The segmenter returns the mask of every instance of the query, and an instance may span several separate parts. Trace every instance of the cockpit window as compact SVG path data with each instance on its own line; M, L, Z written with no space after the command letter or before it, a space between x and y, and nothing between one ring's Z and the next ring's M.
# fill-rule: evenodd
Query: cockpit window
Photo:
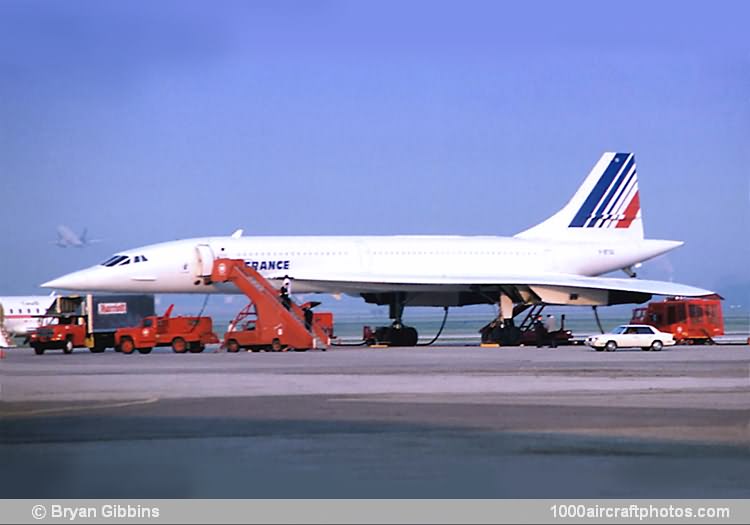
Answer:
M115 255L100 264L103 266L108 267L119 266L123 266L132 263L146 262L147 258L142 255L134 256L131 260L131 257L124 255Z
M114 266L123 261L127 259L128 259L128 257L124 255L114 255L109 259L102 263L101 263L103 266L110 267Z

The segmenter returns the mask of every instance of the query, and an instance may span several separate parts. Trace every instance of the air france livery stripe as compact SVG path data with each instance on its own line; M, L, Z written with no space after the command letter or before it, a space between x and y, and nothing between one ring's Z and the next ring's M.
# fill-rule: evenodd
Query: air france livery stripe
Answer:
M634 155L626 153L616 153L568 227L581 228L627 228L638 215L640 211L640 205L638 195L636 167Z

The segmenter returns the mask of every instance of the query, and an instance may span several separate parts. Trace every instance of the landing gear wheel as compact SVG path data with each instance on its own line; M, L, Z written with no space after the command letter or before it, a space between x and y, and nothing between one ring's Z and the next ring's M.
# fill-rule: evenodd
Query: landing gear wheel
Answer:
M616 351L617 347L617 343L614 341L608 341L605 346L606 351L608 352L612 352Z
M147 354L151 353L152 349L152 347L148 347L144 348L138 348L139 353L143 354Z
M72 338L68 337L65 342L63 349L64 354L70 354L74 351L74 346Z
M651 350L657 352L661 351L663 347L663 343L661 341L657 340L652 342L651 346Z
M129 355L133 353L135 349L134 344L132 340L128 338L121 341L120 347L121 353Z
M180 337L176 337L172 342L172 348L175 353L185 353L187 349L186 343L184 339Z
M234 339L230 339L227 344L227 351L230 352L235 353L239 352L240 348L238 342Z
M396 323L390 326L379 327L374 334L378 342L386 343L391 346L398 346L405 347L416 346L418 338L418 334L416 329L412 327Z

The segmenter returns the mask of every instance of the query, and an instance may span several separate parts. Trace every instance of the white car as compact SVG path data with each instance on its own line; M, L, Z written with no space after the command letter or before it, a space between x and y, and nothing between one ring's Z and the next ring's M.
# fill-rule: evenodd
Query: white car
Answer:
M676 344L673 335L669 333L661 332L652 326L646 325L628 324L630 325L622 325L607 333L588 337L585 342L596 350L601 351L605 350L610 352L614 351L619 347L639 347L646 351L652 350L659 351L665 346L670 346Z

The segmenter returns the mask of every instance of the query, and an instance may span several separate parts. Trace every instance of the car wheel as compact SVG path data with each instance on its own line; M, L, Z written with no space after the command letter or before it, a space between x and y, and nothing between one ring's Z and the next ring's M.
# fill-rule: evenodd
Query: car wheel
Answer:
M68 337L65 342L63 349L64 354L70 354L73 352L74 346L72 338Z
M35 345L33 348L36 355L43 355L45 351L45 348L42 346Z
M185 353L187 349L187 347L186 343L184 339L180 337L176 337L172 342L172 348L175 353Z
M123 354L129 355L133 353L135 349L133 341L129 338L126 338L122 340L120 345L120 349Z
M605 346L606 351L608 352L612 352L616 351L617 347L617 343L614 341L608 341Z
M651 345L651 350L656 351L656 352L661 351L663 347L663 343L661 341L657 340L655 341L653 341Z

